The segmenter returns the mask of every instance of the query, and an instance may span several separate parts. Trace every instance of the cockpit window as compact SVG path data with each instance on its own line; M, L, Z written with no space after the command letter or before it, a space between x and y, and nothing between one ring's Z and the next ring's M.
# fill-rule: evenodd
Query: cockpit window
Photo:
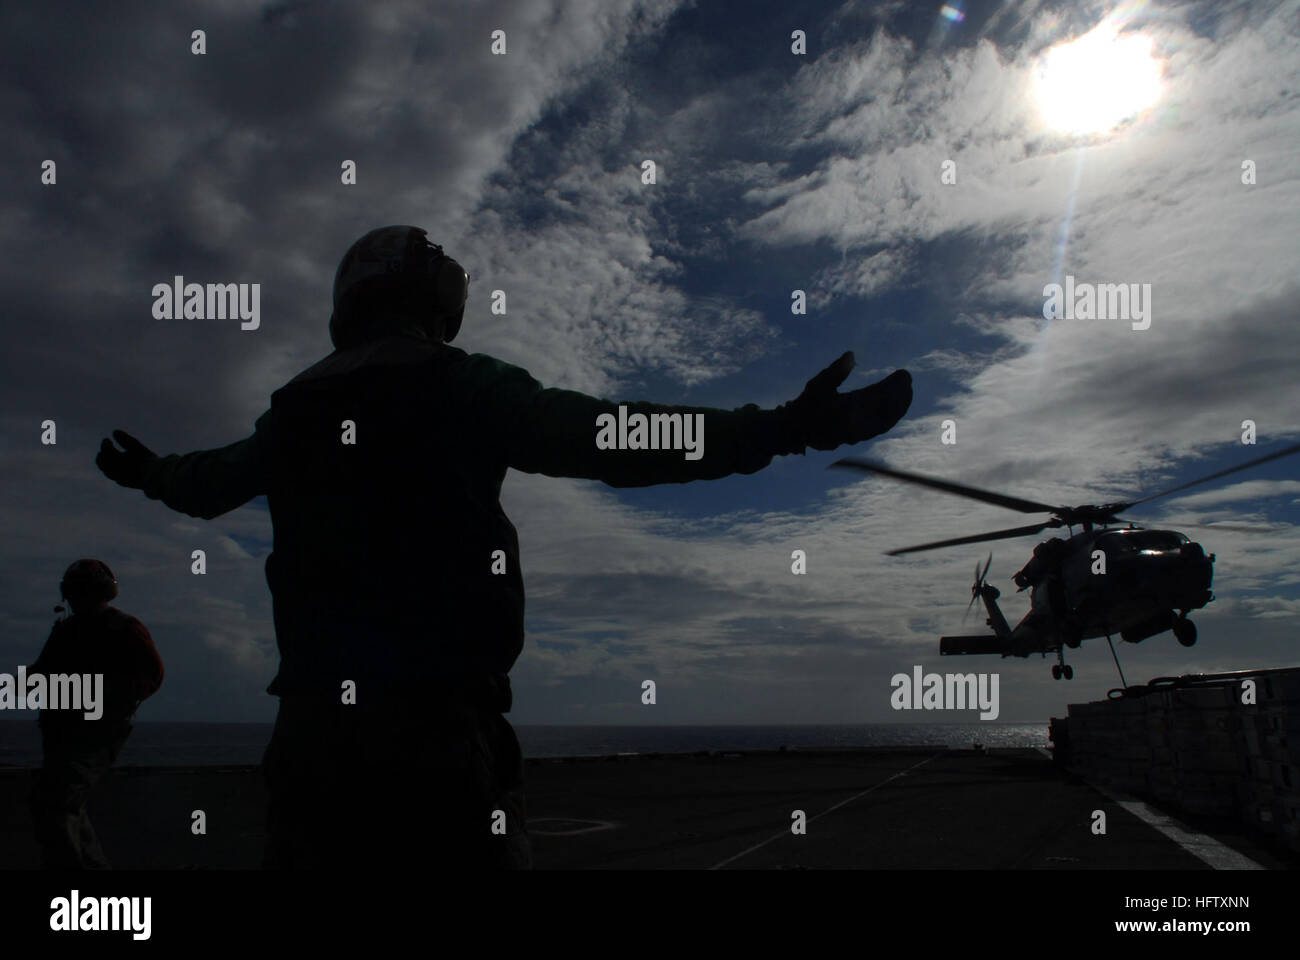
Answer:
M1174 531L1146 530L1127 530L1108 533L1097 539L1097 547L1111 553L1159 551L1176 551L1189 542L1187 537Z

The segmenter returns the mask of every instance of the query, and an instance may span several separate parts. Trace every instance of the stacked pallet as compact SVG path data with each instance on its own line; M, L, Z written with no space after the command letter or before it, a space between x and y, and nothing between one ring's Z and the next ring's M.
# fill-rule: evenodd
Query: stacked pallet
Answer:
M1259 828L1277 835L1291 849L1300 851L1300 670L1260 678L1257 684L1257 703L1254 709L1244 708L1242 775L1238 790L1238 798L1244 819Z
M1069 732L1072 768L1087 779L1102 781L1119 789L1137 793L1146 790L1146 777L1152 761L1149 744L1144 737L1134 736L1134 730L1142 728L1144 721L1144 703L1140 698L1073 705L1069 706Z
M1231 682L1177 688L1160 694L1160 706L1168 722L1165 741L1171 754L1175 783L1173 803L1181 809L1194 814L1232 817L1237 811L1236 787L1240 778L1242 717L1236 712L1237 690Z
M1123 697L1098 702L1069 705L1067 721L1053 720L1052 736L1059 755L1073 772L1089 780L1192 814L1235 817L1278 838L1293 850L1300 851L1300 669L1189 676L1128 690Z

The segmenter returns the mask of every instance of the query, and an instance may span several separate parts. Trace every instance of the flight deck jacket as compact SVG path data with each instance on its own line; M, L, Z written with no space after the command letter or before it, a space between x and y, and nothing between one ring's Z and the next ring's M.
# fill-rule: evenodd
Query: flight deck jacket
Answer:
M597 479L618 488L750 474L766 466L775 454L805 450L789 410L761 410L753 404L734 410L628 402L625 414L703 414L703 456L689 460L682 449L597 449L598 416L620 417L619 404L542 385L520 367L407 333L397 334L331 354L276 391L252 436L226 447L158 458L146 471L144 492L184 514L211 519L265 493L273 524L273 549L265 563L282 666L271 693L337 696L344 680L358 683L358 703L370 689L406 694L473 683L486 676L504 679L523 646L524 600L517 534L498 500L507 468L553 476Z
M84 716L89 708L85 686L82 695L86 709L42 709L39 722L46 735L94 742L113 738L121 733L123 725L132 719L140 703L158 691L164 679L165 669L149 631L140 620L111 605L101 610L81 613L56 621L37 660L27 668L28 674L44 674L51 689L57 675L101 676L99 717L88 719Z

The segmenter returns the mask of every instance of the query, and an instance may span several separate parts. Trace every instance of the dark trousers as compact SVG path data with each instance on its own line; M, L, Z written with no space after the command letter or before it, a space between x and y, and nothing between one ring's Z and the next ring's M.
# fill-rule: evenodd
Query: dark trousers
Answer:
M43 731L43 766L36 779L31 798L31 810L36 836L42 851L42 866L47 869L111 869L87 814L87 804L94 787L110 769L126 743L131 731L129 724L108 736L87 737L83 735Z
M283 696L263 765L269 795L268 836L264 865L268 869L357 869L404 874L414 867L443 871L526 869L532 865L525 819L522 755L512 727L499 712L464 703L418 704L405 702L366 706Z

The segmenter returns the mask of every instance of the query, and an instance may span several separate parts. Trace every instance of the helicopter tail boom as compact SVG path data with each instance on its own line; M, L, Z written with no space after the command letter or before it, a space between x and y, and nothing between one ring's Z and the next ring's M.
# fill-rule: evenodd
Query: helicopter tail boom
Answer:
M993 635L977 635L973 636L945 636L940 638L940 655L1006 655L1010 653L1008 642L1003 638Z
M1011 641L1012 631L996 602L1001 593L998 589L987 582L986 578L992 561L991 552L982 569L977 561L975 568L975 578L971 590L971 606L978 600L982 600L988 613L987 624L995 630L993 635L970 635L941 637L940 650L941 655L988 655L993 654L1005 656L1013 653Z

